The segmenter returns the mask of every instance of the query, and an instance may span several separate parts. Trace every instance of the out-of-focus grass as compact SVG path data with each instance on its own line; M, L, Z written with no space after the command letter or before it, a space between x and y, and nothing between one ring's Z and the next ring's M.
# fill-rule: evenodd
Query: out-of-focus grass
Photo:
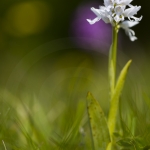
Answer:
M86 109L86 95L88 91L92 92L100 103L107 116L109 105L108 96L107 67L107 57L99 54L83 52L77 50L73 50L54 56L47 56L40 60L29 68L24 75L18 86L17 90L15 92L9 87L1 89L0 94L1 95L0 100L1 104L0 107L0 139L4 141L8 150L11 149L17 150L38 149L45 150L49 149L84 150L88 150L92 149L92 145L89 124ZM148 84L150 80L148 78L149 71L144 69L140 66L138 66L138 61L134 60L130 69L124 91L121 98L120 114L118 118L117 130L119 131L120 135L117 140L129 138L136 141L140 140L143 146L149 145L150 141L150 136L149 132L150 126L149 107L150 99L149 86ZM119 65L123 65L126 56L119 56ZM140 62L148 66L149 61L146 61L146 55ZM5 149L3 144L1 141L0 149ZM130 148L134 148L134 141Z
M0 47L1 51L0 60L0 111L0 149L5 149L2 139L6 146L7 150L39 150L59 149L76 150L92 150L90 130L86 109L86 95L88 91L92 92L94 96L100 103L106 115L108 114L109 102L107 67L107 57L98 53L82 51L67 47L77 47L70 44L71 39L65 40L59 38L68 37L68 28L70 28L71 20L75 20L72 15L81 1L78 0L73 2L68 0L62 2L48 0L44 1L11 1L1 1L0 18L1 22L0 37ZM150 116L149 112L150 92L150 84L149 57L130 49L134 52L128 56L133 60L121 99L120 115L118 118L117 130L121 133L117 138L118 141L122 139L130 138L135 139L140 138L143 145L149 145L150 141ZM129 58L121 53L118 62L118 67L122 68ZM51 41L49 45L41 47L41 50L32 50L47 41ZM147 44L147 39L143 35L143 39ZM52 39L58 39L58 42L53 41ZM134 143L131 147L134 149ZM141 29L142 34L145 33ZM141 10L147 10L145 8Z

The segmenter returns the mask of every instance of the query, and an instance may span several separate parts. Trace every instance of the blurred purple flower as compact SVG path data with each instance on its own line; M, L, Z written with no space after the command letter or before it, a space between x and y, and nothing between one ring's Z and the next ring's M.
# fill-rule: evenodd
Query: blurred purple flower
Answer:
M85 49L89 49L96 50L103 52L107 52L109 49L111 42L111 25L109 24L105 24L102 20L97 23L93 25L90 25L87 21L86 19L89 18L93 19L95 17L94 13L90 10L91 6L100 6L96 3L94 4L92 3L88 3L90 4L85 4L78 7L74 15L71 26L71 34L74 36L79 38L79 40L73 41L81 47Z

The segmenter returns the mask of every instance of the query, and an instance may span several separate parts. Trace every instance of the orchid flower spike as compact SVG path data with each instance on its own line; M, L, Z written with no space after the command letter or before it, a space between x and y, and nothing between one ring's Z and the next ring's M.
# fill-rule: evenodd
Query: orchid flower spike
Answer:
M111 23L111 25L117 27L117 29L122 28L124 29L126 33L129 37L131 41L135 41L137 38L134 31L129 28L132 27L136 25L141 21L142 17L138 18L133 15L136 15L137 13L141 8L141 6L134 6L130 4L133 0L104 0L104 6L100 6L99 9L95 9L93 6L91 9L95 14L97 16L96 18L92 20L88 19L86 20L91 24L93 24L97 22L102 19L105 23ZM125 18L128 18L128 20L125 20Z

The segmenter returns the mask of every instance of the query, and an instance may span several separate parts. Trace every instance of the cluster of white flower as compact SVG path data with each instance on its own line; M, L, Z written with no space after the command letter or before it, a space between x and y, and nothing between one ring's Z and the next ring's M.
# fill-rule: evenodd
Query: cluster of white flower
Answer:
M133 41L137 39L137 38L134 31L129 28L132 27L136 25L141 21L142 17L138 18L133 15L136 15L139 10L140 10L141 6L134 6L130 4L133 0L104 0L104 6L100 6L99 9L96 9L92 7L91 10L95 13L97 17L96 18L92 20L88 19L86 20L91 24L93 24L97 22L101 19L106 23L110 23L113 25L111 26L116 26L116 27L125 29L125 30L131 41ZM127 18L130 20L125 20L125 18Z

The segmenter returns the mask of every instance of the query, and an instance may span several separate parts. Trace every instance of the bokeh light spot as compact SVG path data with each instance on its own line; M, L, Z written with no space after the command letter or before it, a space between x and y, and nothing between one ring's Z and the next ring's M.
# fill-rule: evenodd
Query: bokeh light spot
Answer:
M50 8L48 4L44 2L40 1L35 1L33 2L25 2L14 5L8 10L5 17L3 22L3 26L6 32L14 36L25 36L41 32L48 26L50 19Z

